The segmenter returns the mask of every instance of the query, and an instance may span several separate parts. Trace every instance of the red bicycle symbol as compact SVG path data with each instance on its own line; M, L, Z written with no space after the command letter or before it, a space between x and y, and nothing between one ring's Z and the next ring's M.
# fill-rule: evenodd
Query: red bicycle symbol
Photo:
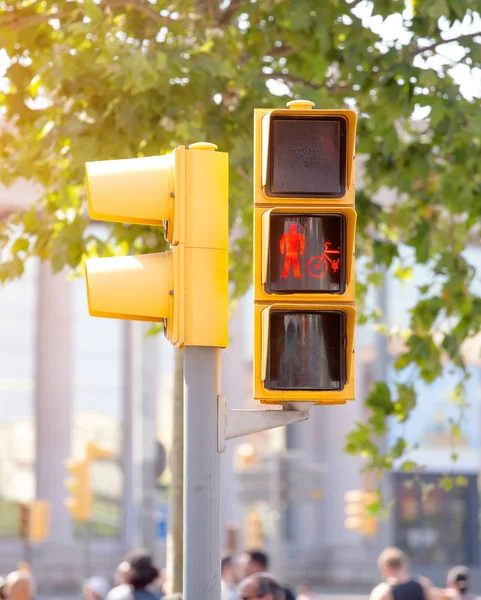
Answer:
M341 250L330 250L331 242L325 242L323 255L318 256L314 256L308 260L307 267L308 273L315 278L323 278L327 272L330 263L333 272L337 272L339 269L340 258L335 259L330 257L329 255L339 255Z

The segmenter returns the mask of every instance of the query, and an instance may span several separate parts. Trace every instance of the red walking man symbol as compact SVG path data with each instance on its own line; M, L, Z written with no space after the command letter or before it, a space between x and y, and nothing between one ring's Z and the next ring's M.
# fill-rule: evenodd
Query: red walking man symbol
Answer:
M297 232L297 225L292 223L289 227L289 232L283 235L280 241L280 251L281 255L285 255L284 266L281 278L288 278L291 265L292 264L295 278L302 278L299 263L299 253L304 255L305 245L305 239L303 235Z

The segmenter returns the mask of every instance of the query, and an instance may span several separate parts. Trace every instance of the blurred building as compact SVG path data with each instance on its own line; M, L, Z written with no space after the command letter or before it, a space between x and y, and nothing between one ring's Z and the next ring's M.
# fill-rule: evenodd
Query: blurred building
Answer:
M41 498L48 500L52 507L52 536L35 551L35 559L41 566L41 578L58 587L71 584L81 576L82 532L73 524L63 502L66 497L64 459L81 455L87 441L93 440L112 449L115 457L94 467L95 502L92 545L95 570L111 576L126 549L140 542L145 505L154 513L153 542L160 561L164 561L169 464L152 466L156 437L168 453L171 444L173 381L173 351L160 335L142 343L145 326L89 317L83 279L74 279L66 272L53 276L50 265L31 260L22 278L0 288L0 573L12 568L22 557L23 548L17 536L16 502ZM454 563L479 564L477 476L481 460L479 343L471 345L468 357L471 376L467 386L468 404L456 449L458 462L452 463L453 443L448 435L449 419L458 414L449 396L456 379L448 364L442 378L430 386L417 384L418 404L409 422L401 426L393 423L389 438L404 435L414 447L413 457L426 467L414 483L403 473L395 471L382 482L387 497L397 499L397 505L375 539L365 538L344 528L344 493L363 486L362 459L344 454L344 438L356 422L365 418L362 401L374 380L401 381L391 366L400 347L390 346L369 326L358 328L356 354L357 401L346 406L314 408L309 421L230 442L222 458L222 519L225 532L229 522L237 526L237 547L258 539L275 557L286 580L361 586L376 581L375 557L386 543L400 545L413 557L415 568L441 583L446 568ZM281 506L281 516L266 502L247 506L240 501L237 471L241 461L257 460L287 449L301 450L308 461L323 463L327 469L320 482L325 498L306 504ZM252 407L252 298L249 293L239 303L231 321L229 349L223 353L223 390L230 408ZM422 268L414 268L413 279L402 286L389 272L379 296L368 301L383 306L389 327L407 328L417 286L428 276ZM7 190L0 189L0 207L26 206L36 191L23 182ZM428 486L451 472L465 476L467 485L449 494ZM145 484L145 464L162 473L150 499L140 493ZM283 545L281 554L274 533L275 521L281 517ZM471 262L481 271L481 250L467 249ZM144 411L151 397L155 398L153 422ZM258 533L246 531L255 521ZM381 201L392 201L387 191Z

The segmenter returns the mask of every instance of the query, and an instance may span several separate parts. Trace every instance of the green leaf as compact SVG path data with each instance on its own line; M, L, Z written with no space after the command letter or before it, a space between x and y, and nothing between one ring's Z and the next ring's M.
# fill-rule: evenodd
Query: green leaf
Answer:
M83 4L86 15L94 22L97 22L101 20L103 16L103 12L96 4L93 0L83 0Z
M28 239L19 237L15 241L11 249L12 254L17 254L20 252L27 252L29 249L29 241Z

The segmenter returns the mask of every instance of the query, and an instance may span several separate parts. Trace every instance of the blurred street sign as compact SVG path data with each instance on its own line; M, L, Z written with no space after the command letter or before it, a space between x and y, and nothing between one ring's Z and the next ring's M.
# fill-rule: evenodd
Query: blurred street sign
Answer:
M164 540L167 538L168 509L167 504L158 504L155 509L156 538Z

